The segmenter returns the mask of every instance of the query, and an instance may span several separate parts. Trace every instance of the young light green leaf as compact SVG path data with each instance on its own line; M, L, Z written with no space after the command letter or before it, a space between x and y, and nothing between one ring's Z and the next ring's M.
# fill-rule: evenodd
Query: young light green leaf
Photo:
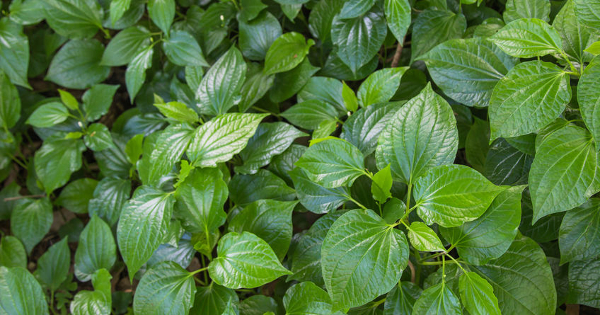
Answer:
M51 102L42 105L35 110L28 119L27 122L33 126L41 128L51 127L64 121L69 117L69 112L67 108L62 104L58 102Z
M269 244L279 259L282 260L285 256L289 248L292 237L292 212L298 201L257 200L246 207L229 220L228 231L233 232L242 233L245 231L254 234Z
M249 139L248 144L239 154L243 161L243 165L235 167L235 171L242 174L254 174L262 167L267 165L275 155L283 153L293 142L296 138L308 135L286 123L279 122L273 123L265 123L259 125L254 135Z
M86 121L94 121L98 119L102 116L107 113L112 103L114 95L119 87L118 85L113 85L97 84L83 94L82 100L84 101L82 106L86 116Z
M504 21L507 23L523 18L534 18L549 22L550 19L549 16L551 12L551 5L550 1L544 0L508 0L506 3L506 8L503 14Z
M187 149L194 134L195 130L186 124L170 125L158 135L154 149L151 154L149 160L150 167L147 176L148 177L141 175L143 182L149 184L156 184L162 176L166 175L181 158Z
M587 47L584 51L596 56L600 54L600 41L596 41Z
M52 29L61 35L70 38L92 38L102 26L102 18L103 12L101 6L96 1L90 0L42 0L45 8L45 18Z
M204 58L202 50L194 37L190 33L183 31L172 31L168 39L163 42L163 50L170 61L179 66L201 66L208 67L209 65Z
M468 272L462 274L459 279L459 288L461 300L469 314L476 315L482 315L486 314L497 315L501 314L498 304L498 300L494 294L493 289L489 282L474 272Z
M387 225L387 223L371 210L351 210L336 220L327 234L321 249L321 264L326 287L332 300L334 311L362 305L389 291L397 284L408 261L408 244L404 233Z
M75 255L75 262L74 267L75 276L82 282L88 281L93 278L94 274L101 269L110 270L116 260L116 246L112 231L107 223L94 214L91 219L81 233L77 248Z
M44 285L49 288L51 292L56 291L63 282L67 279L71 258L71 254L68 245L68 239L64 238L63 240L49 247L49 249L39 258L35 275L40 281Z
M418 59L433 48L446 41L452 39L461 38L465 32L467 24L465 16L461 13L457 14L449 10L438 10L428 9L419 14L414 23L412 37L414 37L411 48L411 63Z
M268 114L252 114L230 113L219 116L196 129L187 152L187 154L194 166L199 167L216 167L217 163L225 162L245 148L249 140L254 134L261 120L265 118Z
M150 42L151 37L150 32L144 26L132 26L121 31L109 42L104 51L100 65L111 66L120 66L128 64L143 50L150 45L151 41ZM117 1L117 0L111 2L111 5Z
M319 315L327 315L331 314L331 300L328 294L322 289L311 282L302 282L291 287L287 290L283 299L284 307L286 311L286 315L302 315L306 314Z
M577 98L583 119L588 129L591 133L593 138L597 141L600 140L600 110L600 92L596 85L600 77L600 57L596 57L592 61L585 69L581 77L577 86Z
M247 288L254 288L270 282L283 275L292 274L288 270L281 265L277 257L269 245L263 240L251 233L247 232L240 234L233 232L229 232L219 240L217 249L218 257L212 260L208 267L211 278L216 283L232 289Z
M63 139L58 135L46 139L40 149L36 151L34 157L35 171L47 194L64 185L69 179L72 173L80 169L82 164L82 152L86 149L82 140L72 139Z
M199 102L197 106L201 114L216 116L225 114L239 99L239 94L246 76L247 67L239 50L233 46L217 60L203 78L197 91L196 95Z
M45 295L40 285L33 275L24 268L18 267L9 268L1 266L0 269L0 309L7 314L33 314L48 315L48 304L45 298Z
M328 103L318 100L308 100L297 104L296 104L280 115L285 118L295 125L305 129L314 130L318 128L321 122L331 120L337 120L338 114L336 108Z
M58 90L61 100L61 101L65 106L71 110L76 110L79 108L79 104L75 97L70 93L66 91L60 89Z
M311 180L320 185L326 188L334 188L342 186L351 186L354 180L365 173L364 157L360 151L350 143L340 139L335 138L326 140L310 146L299 160L294 164L303 169Z
M151 67L153 52L152 46L149 46L138 52L129 64L126 71L125 75L125 79L127 90L130 98L131 104L145 81L146 75L146 70Z
M407 67L401 67L397 68L384 68L373 73L360 85L357 95L360 107L366 107L373 104L388 102L394 95L399 87L402 76L407 69Z
M357 111L358 107L358 100L356 95L352 89L344 82L342 82L343 84L342 95L346 109L351 112L353 112Z
M448 285L442 279L442 283L430 287L423 291L420 296L416 301L413 308L413 314L424 314L431 315L436 314L457 315L462 314L461 305L457 296L452 291Z
M408 230L408 237L412 246L416 249L420 251L426 251L430 252L435 251L446 251L441 241L435 232L429 227L425 224L421 222L412 222Z
M382 204L389 198L391 197L391 190L393 182L390 165L389 165L377 172L372 178L371 192L375 200Z
M309 51L310 47L314 45L314 41L310 38L307 42L302 34L294 32L290 32L278 37L269 48L265 57L265 66L263 72L267 75L288 71L294 68L302 62Z
M101 151L106 149L114 145L112 139L110 132L107 127L103 124L99 123L95 123L90 125L87 130L87 133L84 138L84 142L88 148L94 151Z
M175 16L175 11L176 7L175 0L149 0L148 5L148 13L151 20L168 36L171 25Z
M552 63L540 61L529 61L517 65L503 78L498 83L494 89L490 102L489 110L491 134L491 139L495 139L500 137L509 138L536 132L550 123L557 118L571 99L571 89L569 85L569 75Z
M23 245L19 239L13 236L4 236L0 241L0 265L8 268L17 267L27 268L27 255L25 249Z
M471 269L491 284L498 301L498 305L502 314L550 314L555 312L557 299L552 273L545 254L535 242L525 236L516 239L504 255L482 266L473 266Z
M560 53L562 50L562 40L559 34L554 27L550 26L546 21L534 18L520 19L510 22L494 35L489 38L490 40L506 53L514 57L524 58L539 57L551 54Z
M320 214L329 212L334 210L350 199L350 193L348 187L326 188L313 182L302 168L297 167L289 173L294 184L298 198L304 207L306 207L309 211Z
M134 298L133 305L134 312L138 314L187 314L192 306L196 289L193 274L185 270L177 264L173 262L163 262L145 273L138 285Z
M94 39L87 39L85 40L72 40L66 43L57 53L52 60L45 79L53 82L64 87L75 89L85 89L103 81L107 78L110 72L110 67L99 65L104 51L104 46L98 41ZM76 2L86 2L87 0Z
M429 170L416 180L413 195L417 205L417 211L420 217L429 225L436 223L444 227L452 227L459 226L466 222L473 221L482 215L499 193L505 189L494 185L479 173L471 168L461 165L442 165Z
M155 103L154 106L158 108L161 113L167 117L178 121L192 124L198 122L198 115L195 111L190 108L185 104L180 102L174 101L175 102L161 103Z
M506 252L512 243L517 234L519 225L521 221L521 196L524 186L515 186L502 191L495 199L483 215L474 221L466 223L460 226L451 228L440 227L440 232L457 250L461 258L471 264L481 265L492 259L498 258Z
M576 14L575 1L571 0L566 3L554 19L553 25L559 33L563 42L563 48L568 58L582 64L585 62L589 62L593 59L593 54L586 51L586 47L591 45L600 39L600 32L588 27L580 22L577 18L573 18Z
M228 196L228 190L227 185L223 180L223 174L216 168L193 169L179 187L178 185L176 197L177 201L175 211L175 216L181 218L183 227L188 231L195 233L203 233L207 234L215 230L224 224L227 216L223 208Z
M388 26L395 37L402 46L404 42L404 38L411 23L411 6L409 0L385 0L384 8L385 16L388 22Z
M600 251L600 199L592 198L581 206L568 211L562 221L559 234L560 260L561 264L578 260L587 260L597 256Z
M154 252L162 243L167 233L173 208L174 199L171 195L147 186L142 186L135 191L133 198L126 203L123 207L117 229L117 238L120 251L124 261L127 266L130 279L134 277L136 272L144 265Z
M570 125L553 133L544 140L537 150L531 169L529 177L530 189L533 205L533 223L547 215L568 210L583 204L590 197L597 192L594 186L594 180L597 175L597 154L590 135L586 130L580 127Z
M83 290L78 292L71 303L70 306L71 313L75 315L109 315L111 312L112 301L111 290L111 283L110 281L112 277L106 269L101 269L92 275L91 279L95 290L93 291Z
M394 179L407 183L412 182L429 169L438 165L452 164L458 145L458 132L456 128L456 121L452 109L444 99L433 91L429 84L419 95L412 99L400 108L389 121L386 128L380 133L376 154L377 165L380 169L390 164ZM427 143L418 139L430 139Z
M495 86L519 60L509 56L488 41L480 38L456 39L447 41L435 47L421 58L425 61L429 72L436 84L446 95L459 102L468 106L487 107Z

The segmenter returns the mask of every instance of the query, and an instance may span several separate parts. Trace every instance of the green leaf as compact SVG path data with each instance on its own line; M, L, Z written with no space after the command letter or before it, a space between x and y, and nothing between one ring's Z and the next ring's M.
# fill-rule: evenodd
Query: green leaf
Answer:
M473 264L481 265L492 259L498 258L506 252L512 243L517 233L519 225L521 222L521 197L524 186L515 186L502 191L494 200L482 216L472 222L467 222L460 226L451 228L440 227L440 232L457 250L461 259Z
M92 88L84 93L82 98L83 102L83 107L88 121L94 121L98 119L107 113L113 101L113 98L116 92L119 87L118 85L112 85L99 84L92 86Z
M350 143L343 140L334 138L326 140L310 146L295 165L303 169L311 180L320 185L326 188L334 188L342 186L351 186L355 179L365 174L364 158L361 152Z
M133 307L135 313L140 314L187 314L192 306L196 289L193 274L183 269L177 264L173 262L163 262L146 272L139 283L134 296Z
M374 0L350 0L345 2L345 3L338 15L339 19L348 19L355 18L362 15L368 11L372 8L376 1Z
M404 233L391 227L382 219L371 210L353 210L346 213L336 220L327 234L322 246L321 253L322 257L321 261L325 285L332 299L333 311L362 305L391 290L399 281L408 259L408 244Z
M52 206L48 198L34 199L27 198L18 201L12 213L10 223L11 230L14 235L21 240L26 249L27 253L31 253L32 248L39 243L50 229L53 221Z
M284 307L287 315L302 315L306 314L323 315L327 315L331 314L331 300L328 294L322 289L311 282L303 282L294 285L287 290L283 299Z
M329 104L336 108L338 112L346 113L347 111L345 107L342 93L343 87L342 82L336 79L327 77L315 76L317 77L311 77L298 94L297 97L299 103L301 102L313 100L319 100Z
M47 251L40 257L37 263L37 270L35 271L35 275L39 281L53 292L57 290L61 284L66 280L69 273L69 269L71 258L71 254L68 245L68 239L64 238L63 240L49 247Z
M230 113L219 116L197 128L192 138L191 143L186 153L193 165L197 167L216 167L218 163L226 162L245 148L249 140L254 134L261 120L268 116L267 114L252 114Z
M110 2L110 6L109 13L111 24L114 27L118 20L120 20L123 16L130 8L132 0L114 0Z
M27 268L27 255L25 249L23 245L19 239L13 236L4 236L0 241L0 265L8 268L17 267Z
M116 260L116 246L112 231L107 223L94 214L91 219L81 233L77 248L75 255L75 262L74 267L76 277L83 282L88 281L93 278L94 273L102 269L110 270Z
M351 72L355 74L374 57L384 41L387 34L387 28L383 14L378 10L372 10L352 19L341 19L339 15L334 18L331 28L331 34L334 45L338 47L337 55L349 68Z
M575 4L575 11L577 19L584 25L593 29L600 30L600 19L597 17L600 16L600 2L597 0L574 0Z
M174 200L171 195L147 186L142 186L135 191L133 198L126 203L123 207L117 229L117 238L120 251L124 261L128 269L130 279L133 279L134 275L147 260L151 257L154 252L162 243L167 233L173 208Z
M393 181L391 172L390 165L389 165L377 172L372 178L371 192L375 200L382 204L389 198L392 196L390 191L392 187Z
M13 127L18 121L20 117L21 105L21 101L19 96L18 91L15 86L11 83L8 76L4 72L0 70L0 126L6 127L7 129Z
M34 157L35 171L47 194L64 185L69 179L72 173L80 169L82 164L82 152L86 149L82 140L72 139L62 139L59 137L52 137L44 141L42 147L36 151Z
M518 230L524 235L527 236L540 243L556 240L559 238L559 234L560 226L564 216L564 213L557 213L542 218L534 224L532 223L533 215L533 208L529 191L527 188L523 193L521 205L522 213L521 223Z
M416 301L413 308L413 314L424 314L431 315L438 314L455 315L462 314L461 305L457 296L452 291L448 285L442 279L442 283L430 287L423 291L420 296Z
M520 19L513 21L505 26L494 35L489 38L490 40L506 53L514 57L524 58L528 58L558 53L562 52L562 40L558 32L546 22L542 20L533 18L527 19Z
M529 61L517 65L508 72L507 76L500 80L494 89L490 102L489 110L491 134L491 139L495 139L500 137L509 138L536 132L550 123L557 118L571 99L571 90L569 84L569 75L552 63L537 61Z
M411 6L409 0L385 0L385 5L384 9L386 18L388 22L388 26L390 30L401 45L403 44L404 38L411 23Z
M184 153L188 148L194 134L195 130L186 124L180 124L176 125L172 125L168 127L160 133L149 159L150 168L147 177L141 176L145 183L150 184L154 184L158 182L162 176L167 175L172 169L175 164L180 160Z
M75 97L70 93L66 91L59 89L58 91L62 102L65 106L71 110L76 110L79 108L79 104Z
M129 199L131 188L131 182L128 180L106 177L99 182L94 191L93 199L89 201L88 211L91 216L96 215L105 220L112 226L116 223L120 216L122 205Z
M102 20L103 12L98 2L91 0L42 0L45 8L45 18L51 28L60 35L70 38L92 38L102 26Z
M323 0L317 2L311 11L308 19L309 25L309 29L314 38L318 38L323 43L331 44L331 32L332 22L335 16L341 9L345 2L341 0Z
M459 226L466 222L473 221L482 215L499 193L505 189L494 185L479 173L471 168L461 165L444 165L429 170L421 177L416 180L413 195L417 205L417 211L420 217L429 225L436 223L444 227L454 227Z
M148 11L150 19L168 36L171 25L175 16L176 5L174 0L149 0L148 5Z
M110 281L112 277L106 269L99 269L91 278L95 291L82 290L77 293L70 305L70 310L72 314L81 315L107 315L111 313L112 296L111 295L111 283Z
M458 145L458 132L456 128L456 120L449 104L428 85L419 95L409 101L397 111L380 134L376 154L377 165L380 169L390 164L394 179L407 183L414 182L414 180L433 167L440 165L450 164L454 161ZM430 139L426 142L419 139Z
M88 39L86 40L72 40L68 42L60 49L52 60L47 74L45 78L57 84L68 88L77 89L84 89L105 80L108 76L110 72L110 68L99 64L104 51L103 45L98 41L94 39Z
M22 86L27 88L31 88L27 80L27 76L29 60L29 42L27 37L23 34L22 27L10 21L6 16L5 18L0 19L0 68L10 80L14 84ZM0 82L4 85L7 80L3 78ZM10 90L10 84L8 88Z
M600 108L600 93L596 85L600 77L600 58L596 57L592 61L585 69L581 77L577 86L577 98L583 119L588 129L591 133L593 138L597 141L600 139L600 123L599 125L600 114L597 109Z
M186 31L172 31L170 37L163 42L163 50L170 61L179 66L201 66L208 67L209 65L204 58L202 50L194 37Z
M131 104L145 81L146 75L146 70L150 68L152 64L153 48L152 46L148 46L136 54L128 66L125 75L125 79L127 90L130 98Z
M218 257L212 260L208 267L211 278L216 283L232 289L247 288L254 288L272 281L283 275L292 274L280 264L277 257L269 245L263 240L251 233L247 232L240 234L233 232L229 232L219 240L217 249Z
M571 59L581 64L591 61L593 57L592 53L587 52L586 48L600 39L600 31L586 27L586 25L581 23L577 18L573 18L576 14L576 6L574 1L568 1L554 18L553 25L559 33L563 42L563 48L567 56Z
M429 227L425 224L421 222L412 222L408 230L408 235L411 245L416 249L420 251L426 251L430 252L435 251L445 251L444 247L436 233Z
M120 66L128 64L143 50L151 44L151 36L149 30L142 26L133 26L125 29L120 32L109 42L104 51L100 64L107 66ZM111 2L111 5L117 1L117 0Z
M269 98L274 102L282 102L290 98L309 83L312 78L311 77L321 68L313 66L308 58L305 58L300 64L291 70L281 73L276 74L274 78L273 85L269 92ZM299 94L297 99L300 99Z
M504 138L495 140L489 148L484 167L483 174L493 183L497 185L514 185L527 184L529 172L533 159L533 157L526 154L511 146Z
M260 199L271 199L283 201L290 201L295 199L295 191L286 185L285 181L268 170L261 169L258 173L250 175L236 174L229 183L230 197L236 205L244 206Z
M95 123L90 125L87 130L87 133L84 138L84 142L88 148L94 151L101 151L106 149L112 146L114 146L110 132L107 127L103 124L99 123Z
M559 234L560 260L561 264L578 260L587 260L595 257L600 254L600 200L593 198L581 206L568 211L562 221Z
M600 265L600 261L598 258L584 261L574 261L570 263L568 273L569 287L567 303L572 304L581 304L596 308L600 307L598 292L599 286L597 275Z
M69 112L67 108L62 104L58 102L51 102L42 105L35 110L28 119L27 122L31 125L40 128L51 127L64 121L69 117Z
M327 121L336 120L338 116L338 113L334 106L319 100L309 100L296 104L280 115L295 125L305 129L316 130L322 122Z
M247 67L239 50L233 46L228 51L219 58L202 79L196 95L199 101L198 108L201 114L216 116L225 114L239 99L239 94L245 79Z
M455 39L447 41L437 46L422 57L426 63L429 72L437 86L448 96L460 103L470 106L481 107L487 107L496 84L518 63L518 59L507 55L491 43L481 38L473 38L471 39Z
M482 173L484 174L486 159L489 149L489 144L490 132L489 123L476 117L475 116L474 121L467 135L465 142L465 153L467 161L472 167Z
M498 301L489 282L474 272L469 272L461 274L459 281L459 287L461 299L467 311L472 315L487 314L493 314L500 315L501 313L498 305Z
M402 281L393 289L387 295L384 306L384 310L383 315L412 314L414 304L421 294L422 290L416 285L410 282Z
M310 39L307 42L302 34L294 32L290 32L280 36L272 43L267 52L265 58L265 65L263 72L267 75L288 71L294 68L302 62L309 51L310 47L314 45L314 41Z
M273 157L282 153L291 145L296 138L307 136L306 134L293 127L293 126L283 122L277 122L273 123L264 123L259 125L254 135L249 139L248 144L239 154L243 161L243 165L235 167L235 171L242 174L254 174L262 167L268 165Z
M284 258L289 248L292 237L292 212L297 204L297 201L259 200L247 206L233 217L229 222L228 227L228 231L238 233L249 232L257 236L268 243L280 260Z
M465 16L462 13L456 14L451 11L441 11L428 9L419 14L414 23L412 36L415 40L411 43L411 63L416 60L420 59L423 55L438 45L448 40L459 38L465 33L467 24Z
M191 314L223 314L225 311L229 301L233 301L233 303L237 304L239 299L235 291L231 289L212 283L210 286L204 287L200 286L196 287L196 293L194 299L194 304L191 310Z
M15 22L19 24L24 25L36 24L44 19L44 9L43 2L39 0L26 0L24 1L18 0L12 2L9 7L10 11L10 19Z
M289 173L293 181L299 201L310 211L318 214L333 211L350 199L350 193L348 187L327 188L312 181L307 173L302 168L298 167Z
M533 205L533 223L547 215L568 210L583 204L590 197L597 192L593 184L597 171L597 154L590 135L585 129L575 126L567 126L553 133L544 140L537 150L536 157L533 162L529 178L530 188Z
M255 19L267 5L263 4L260 0L241 0L240 2L241 10L240 14L239 19L243 21L247 21Z
M356 146L366 157L375 151L379 136L389 121L403 104L399 102L395 103L388 103L376 104L360 109L350 116L345 122L340 137Z
M400 84L402 76L406 71L408 67L401 67L397 68L385 68L372 73L360 86L357 95L359 102L360 107L366 107L373 104L388 102L394 95Z
M358 109L358 100L356 95L352 89L344 82L343 81L343 86L342 95L346 109L351 112L356 112Z
M279 305L272 297L268 297L264 295L254 295L256 296L251 296L244 300L240 302L239 307L240 314L247 315L261 315L268 314L266 315L274 314L278 314ZM232 299L232 305L234 302Z
M198 114L186 105L186 104L179 102L170 102L166 103L157 103L153 105L158 108L161 113L167 117L175 120L179 122L183 122L192 124L198 122Z
M207 234L217 229L224 224L227 216L223 208L228 196L228 190L227 185L223 180L223 174L216 168L205 168L201 169L194 169L190 173L178 188L176 196L177 200L175 211L175 216L181 218L183 227L188 231L195 233L203 233Z
M264 11L251 21L239 21L239 45L242 53L247 59L260 61L265 59L267 52L275 40L282 35L282 28L277 19L268 11Z
M542 0L508 0L506 4L506 8L503 14L504 21L507 23L523 18L534 18L549 22L550 19L549 16L551 12L551 6L550 1Z
M49 314L48 309L48 305L41 287L37 280L24 268L16 267L12 268L0 267L0 309L7 314L36 314L45 315Z
M535 315L550 314L554 313L556 308L556 293L552 273L544 253L535 242L528 238L522 237L516 239L505 254L501 257L482 266L472 266L473 271L491 284L498 301L499 307L502 314L531 314Z
M600 41L596 41L587 47L584 51L596 56L600 54Z
M96 180L89 178L82 178L70 182L61 192L55 202L72 212L77 213L88 213L88 204L93 195L95 189L98 183Z

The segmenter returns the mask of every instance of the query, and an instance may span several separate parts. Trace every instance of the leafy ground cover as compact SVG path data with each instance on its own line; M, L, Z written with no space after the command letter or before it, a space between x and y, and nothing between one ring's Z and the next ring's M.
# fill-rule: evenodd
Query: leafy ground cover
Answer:
M600 0L148 0L8 0L0 9L0 314L199 314L203 315L364 314L390 315L409 314L599 314L600 304L600 172L598 156L600 129Z

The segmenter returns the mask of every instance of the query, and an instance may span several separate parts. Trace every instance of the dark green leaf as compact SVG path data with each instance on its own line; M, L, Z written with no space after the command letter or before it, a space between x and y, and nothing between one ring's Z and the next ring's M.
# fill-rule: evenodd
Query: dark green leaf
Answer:
M307 100L293 106L280 115L301 128L314 130L318 128L321 122L326 121L334 121L338 118L338 113L334 106L319 100Z
M237 304L238 298L235 291L231 289L212 283L210 284L212 285L205 287L200 286L196 287L196 293L194 299L194 304L191 310L191 314L222 314L225 312L228 302L232 301Z
M96 187L93 196L94 198L89 201L89 213L91 216L96 215L105 220L112 226L116 223L120 216L122 205L129 199L131 188L131 182L128 180L107 177L101 180Z
M175 11L176 7L175 0L149 0L148 5L148 11L150 19L167 35L169 35L169 31L172 23L175 16Z
M585 260L596 257L600 254L600 200L593 198L581 206L568 211L563 219L560 229L559 236L560 256L561 264L578 260Z
M312 181L304 170L298 167L289 173L294 183L297 195L302 205L312 212L317 213L326 213L334 210L350 199L350 193L347 187L326 188Z
M409 0L385 0L385 15L388 22L388 26L393 34L400 44L403 44L404 38L411 23L411 6Z
M97 216L93 215L91 219L81 233L80 238L75 256L75 262L74 267L76 276L80 281L84 282L92 279L94 274L101 269L110 270L116 259L116 244L110 226Z
M101 62L101 65L110 66L119 66L128 64L143 50L150 45L150 33L144 26L133 26L125 29L117 34L109 43L104 51ZM111 2L111 4L116 2L116 0Z
M96 189L98 183L96 180L89 178L83 178L70 182L62 191L56 201L56 203L75 213L88 213L88 203L93 197L94 190Z
M577 86L577 98L583 119L588 129L591 133L593 138L597 141L600 139L600 117L597 109L600 108L600 92L596 85L600 77L600 57L596 57L592 61L585 69Z
M131 103L132 103L143 84L145 80L146 76L146 70L152 66L153 46L149 46L138 52L129 64L126 71L125 76L125 80L127 89Z
M295 199L295 194L294 189L288 187L282 179L268 170L261 169L257 174L248 175L236 174L231 180L229 184L230 193L230 197L236 205L244 206L258 200L265 199L271 199L283 201L290 201Z
M263 60L265 57L269 48L276 39L282 35L282 27L274 16L267 11L260 13L257 18L251 21L239 21L239 44L243 55L247 58L253 60Z
M542 0L508 0L506 4L506 8L503 14L504 20L507 23L523 18L534 18L546 21L547 22L549 21L549 17L551 10L551 6L550 1Z
M16 124L20 117L21 103L18 91L15 86L11 83L9 78L4 72L0 70L0 125L9 128L13 127Z
M581 304L596 308L600 307L600 299L599 295L600 283L597 276L600 265L600 259L596 259L581 261L582 260L571 262L569 265L568 277L569 281L569 291L567 301L570 304Z
M110 132L106 126L100 123L96 123L89 126L87 130L87 133L84 138L84 142L88 148L94 151L101 151L106 149L114 145L111 136Z
M35 271L35 275L40 281L44 285L53 292L57 290L63 281L67 279L71 259L71 255L67 238L64 238L63 240L49 247L47 251L40 257L37 263L37 270Z
M35 154L34 160L35 164L35 171L39 179L42 183L47 194L64 185L69 179L72 173L80 169L82 164L82 152L86 149L82 140L72 139L62 139L58 136L45 140L41 148Z
M187 32L183 31L173 31L168 39L163 42L163 50L170 61L179 66L203 66L208 67L209 65L204 58L202 50L194 37Z
M448 285L442 279L442 282L423 291L420 296L416 301L413 308L413 314L422 314L431 315L438 314L455 315L462 314L461 305L457 296L452 291Z
M45 11L45 16L46 20L52 29L61 35L70 38L88 38L93 37L102 26L102 18L103 12L98 2L91 0L43 0Z
M83 89L88 88L95 84L99 83L107 78L111 69L100 64L104 50L103 44L94 39L88 39L86 40L72 40L66 43L58 52L52 60L47 74L46 79L65 87L75 89ZM86 1L76 1L80 3Z
M83 102L83 109L86 115L86 119L89 121L95 121L108 112L109 109L112 104L114 95L119 87L118 85L111 85L99 84L92 86L92 88L84 93L82 98Z
M275 40L269 48L265 57L265 65L263 72L268 75L288 71L300 64L308 53L310 47L314 45L314 41L310 39L307 42L302 34L294 32L290 32L282 35Z
M27 268L27 255L24 246L18 238L11 236L4 236L0 241L0 265L8 268L17 267Z
M327 315L331 314L331 300L328 294L322 289L311 282L302 282L290 287L283 298L283 302L287 315L302 315L306 314L317 315Z
M23 34L21 26L12 22L6 17L0 19L0 67L13 84L19 85L28 88L30 88L27 78L27 74L29 61L29 42L27 37ZM6 79L2 78L1 83L4 86ZM2 90L7 89L3 86ZM10 84L8 88L10 90Z
M393 315L412 314L414 304L421 294L422 290L416 285L410 282L401 281L395 288L387 294L384 306L384 310L383 315Z
M412 42L411 51L411 62L420 58L426 53L439 44L451 39L461 38L465 32L467 24L465 16L462 13L456 14L450 11L441 11L428 9L419 14L414 23L412 36L415 40Z
M50 229L53 221L52 206L48 198L43 198L35 200L27 198L25 199L19 200L12 213L10 223L12 233L21 240L28 254L32 252L33 247L39 243Z

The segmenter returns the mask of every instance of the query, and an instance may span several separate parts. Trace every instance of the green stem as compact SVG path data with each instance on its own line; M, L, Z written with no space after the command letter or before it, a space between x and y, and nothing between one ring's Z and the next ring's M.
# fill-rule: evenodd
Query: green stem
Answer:
M350 201L351 201L361 208L361 209L365 210L369 209L363 205L359 202L354 199L350 196L346 195L345 197Z
M192 272L191 271L191 275L194 275L200 272L204 271L208 269L208 267L203 267L205 268L201 268Z
M562 49L560 52L560 53L563 59L567 62L570 67L572 72L568 74L572 74L578 76L580 75L576 68L572 63L566 54Z
M459 268L464 272L462 273L467 273L463 267L462 269L462 267L459 261L458 261L451 256L452 255L447 254L441 257L443 257L447 256L448 257L456 264L457 264Z

